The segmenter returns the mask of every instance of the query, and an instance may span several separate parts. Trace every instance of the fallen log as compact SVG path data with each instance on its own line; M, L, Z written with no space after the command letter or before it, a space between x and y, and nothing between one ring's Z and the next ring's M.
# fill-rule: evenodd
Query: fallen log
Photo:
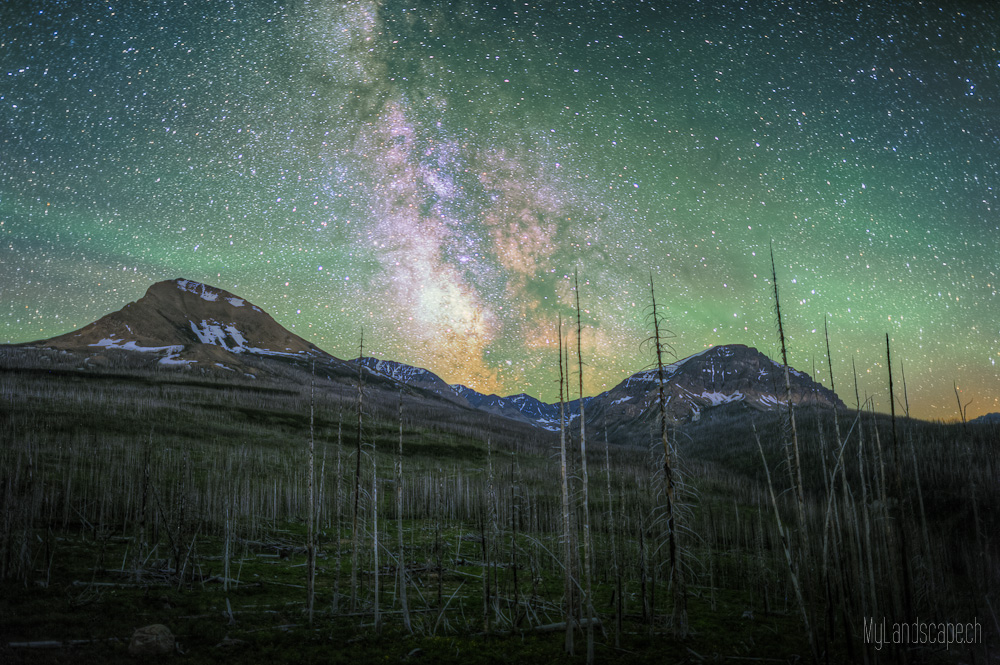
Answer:
M62 640L44 640L20 642L10 642L6 645L11 648L67 648L87 644L105 642L120 642L121 640L117 638L108 638L104 639L84 639Z
M528 629L532 632L543 633L565 631L567 627L567 622L557 622L559 623L545 624ZM600 618L596 618L590 619L585 619L573 622L581 628L585 628L592 624L596 629L602 626Z

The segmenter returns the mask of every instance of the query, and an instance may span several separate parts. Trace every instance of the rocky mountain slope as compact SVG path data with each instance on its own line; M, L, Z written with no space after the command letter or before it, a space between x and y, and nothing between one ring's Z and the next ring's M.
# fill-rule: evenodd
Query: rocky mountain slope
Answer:
M370 371L392 379L402 384L426 390L447 400L467 407L471 405L447 383L435 374L425 369L404 364L389 360L383 360L372 357L366 357L359 359L352 359L350 363L360 363Z
M664 367L664 392L668 415L672 423L698 421L706 410L728 404L738 404L760 411L771 411L786 404L783 366L752 347L740 345L725 345L705 350ZM546 429L556 430L559 422L559 405L545 403L524 393L510 396L485 395L463 385L448 385L430 371L391 361L366 359L366 366L402 382L427 388L446 397L449 388L468 405L497 415L527 422ZM611 390L596 396L583 398L588 423L597 428L621 433L648 428L658 416L659 392L658 370L653 369L634 374ZM789 375L793 403L797 406L845 407L836 395L810 378L806 373L790 368ZM579 401L566 402L566 418L571 421L579 416Z
M787 405L784 378L784 367L755 348L734 344L710 348L664 367L664 395L669 419L675 423L699 420L706 410L729 404L739 404L758 411L770 411ZM611 390L596 397L586 408L588 421L607 425L609 431L649 427L659 416L659 391L658 370L653 369L634 374ZM833 392L816 382L806 373L789 367L792 403L796 406L814 406L844 408L844 404Z
M259 307L242 298L221 289L185 279L178 279L154 283L142 298L78 330L32 344L38 346L100 355L118 351L141 352L157 358L160 365L188 366L215 371L240 371L254 376L256 369L244 360L251 357L296 360L318 359L340 362L314 345L284 328Z

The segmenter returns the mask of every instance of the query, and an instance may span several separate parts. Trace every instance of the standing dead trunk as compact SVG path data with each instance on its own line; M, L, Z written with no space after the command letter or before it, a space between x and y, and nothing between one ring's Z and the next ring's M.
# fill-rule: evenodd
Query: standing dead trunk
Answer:
M375 632L380 634L381 628L380 589L378 515L377 467L375 444L374 438L372 442L371 460L372 464L371 473L371 494L372 534L373 568L373 583L374 589L373 600L374 604L373 615L373 621Z
M443 593L443 545L441 515L444 509L443 499L444 491L444 475L443 470L439 467L438 472L438 476L434 486L434 498L435 532L434 547L435 563L437 582L437 598L436 607L439 611L442 609Z
M315 470L314 466L315 456L314 421L315 381L315 361L313 361L310 388L310 409L308 463L308 487L307 498L308 502L307 521L307 601L308 623L312 625L314 613L316 553L315 548Z
M153 434L152 429L143 450L142 488L137 533L134 543L134 549L132 566L134 580L139 581L142 575L141 566L148 544L147 514L149 510L149 497L151 481L151 471L150 466ZM31 466L29 457L29 479L31 474Z
M872 617L878 613L874 561L870 503L869 501L867 475L865 464L864 446L865 442L863 423L860 422L861 412L861 406L855 362L852 356L852 368L856 397L857 413L859 421L858 436L858 474L861 486L862 497L861 502L861 513L863 520L863 525L859 525L859 529L863 526L862 538L858 539L862 541L866 560L866 572L865 579L869 605L867 610Z
M572 553L570 527L570 510L568 478L565 411L564 386L563 349L562 324L560 316L558 326L559 347L560 413L560 453L563 527L563 540L564 590L565 602L564 613L566 628L564 648L569 655L574 655L573 602L574 590L573 586L571 557Z
M889 334L886 332L886 344L887 366L889 382L891 425L893 452L894 483L896 496L895 517L897 538L899 542L901 565L903 579L902 584L903 613L907 621L913 618L912 582L911 563L909 557L909 547L907 529L905 524L906 514L905 507L906 503L902 487L902 478L901 467L903 462L899 447L896 427L895 406L892 371Z
M485 564L483 573L486 581L486 603L484 607L487 634L499 622L500 616L499 608L500 592L497 576L497 567L499 556L500 535L498 521L498 505L493 464L491 439L488 433L487 438L487 476L486 499L486 519L488 526L484 524L484 534L483 547Z
M399 443L396 464L396 503L398 546L398 558L397 565L399 594L404 627L407 631L412 633L407 594L406 565L405 561L403 527L403 394L400 390L399 401Z
M359 350L358 369L357 425L355 453L355 472L353 496L352 527L351 585L350 613L357 612L358 588L359 544L359 515L362 442L363 388L363 329L362 331Z
M341 401L338 416L337 445L336 476L334 493L335 497L335 570L333 585L333 594L332 609L335 614L339 610L340 590L340 585L342 570L341 541L342 537L342 516L341 512L342 504L342 440L343 406Z
M612 489L609 447L607 435L607 427L605 422L605 442L607 485L608 517L608 529L610 536L612 571L615 582L614 604L615 610L615 647L620 649L620 639L622 628L622 577L620 569L616 539L617 525L615 518L614 499Z
M518 546L517 542L518 530L522 517L522 505L520 467L518 463L515 468L516 460L511 463L510 471L511 481L511 509L510 520L511 528L510 549L510 563L513 580L513 599L514 615L512 619L512 628L517 628L523 616L520 606L520 595L518 571L519 567Z
M971 400L963 406L959 389L957 387L957 382L953 382L954 391L956 396L959 414L963 425L963 430L967 432L967 407L973 402Z
M663 344L652 276L650 274L650 285L654 334L654 341L656 352L659 413L659 432L664 458L663 464L665 497L666 501L665 512L667 531L670 574L670 581L673 588L673 600L672 623L675 634L679 637L685 637L687 633L687 600L686 587L679 560L680 552L678 533L679 529L678 518L675 472L668 436L667 419L668 415L665 392L665 380L663 358L665 349Z
M760 439L755 426L753 431L764 468L768 491L774 511L776 523L780 537L785 560L803 623L810 645L814 662L819 664L819 657L814 636L809 619L807 607L798 573L798 567L793 559L792 548L789 536L789 531L784 525L780 515L777 499L771 479L770 472Z
M230 509L228 499L225 512L224 536L223 559L223 590L228 593L231 577L230 569L231 551L231 532ZM179 577L179 561L177 571Z
M790 481L796 501L799 531L798 543L806 543L806 524L804 504L804 493L801 470L794 406L791 395L790 376L787 355L786 341L781 313L773 251L772 249L770 253L772 272L772 281L777 322L781 348L786 401L791 439L791 450L787 452Z
M587 459L585 417L583 386L582 340L582 322L580 305L578 275L574 272L574 283L576 294L577 326L577 346L579 389L580 437L583 526L583 540L584 596L584 610L587 627L587 643L586 662L590 665L594 660L594 629L592 595L592 553L589 508L589 485Z

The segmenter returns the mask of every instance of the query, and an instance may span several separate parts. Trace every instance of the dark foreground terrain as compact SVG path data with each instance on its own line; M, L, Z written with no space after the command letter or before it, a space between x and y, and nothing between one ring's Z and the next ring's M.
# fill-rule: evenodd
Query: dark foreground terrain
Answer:
M784 413L759 413L736 404L711 410L699 422L668 431L674 468L683 472L666 519L662 443L657 430L624 446L588 439L586 511L578 430L569 441L570 593L565 580L566 545L558 435L476 412L456 410L412 391L401 404L385 390L364 395L359 429L357 386L346 376L313 379L300 368L289 367L283 378L233 380L123 366L80 371L69 367L55 352L6 355L0 373L0 663L136 662L127 649L135 628L163 623L177 639L172 654L155 657L164 662L576 663L585 660L587 628L571 631L575 656L565 654L566 600L585 627L586 533L589 529L596 662L900 662L994 662L998 656L1000 492L1000 432L995 425L945 425L898 419L867 412L797 409L798 465ZM910 621L979 625L981 637L972 644L873 644L872 621ZM316 570L311 619L308 556L310 503L313 507ZM314 443L312 497L310 501L310 440Z

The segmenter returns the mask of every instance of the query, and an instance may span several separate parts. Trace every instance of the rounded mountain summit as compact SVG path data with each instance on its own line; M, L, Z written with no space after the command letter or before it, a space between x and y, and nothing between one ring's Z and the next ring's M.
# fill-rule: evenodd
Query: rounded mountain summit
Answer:
M281 358L331 357L319 348L284 328L262 309L242 298L219 288L182 278L154 283L142 298L75 331L45 340L29 343L62 350L92 353L101 349L139 351L162 355L160 362L164 364L188 364L196 362L232 364L236 353Z

